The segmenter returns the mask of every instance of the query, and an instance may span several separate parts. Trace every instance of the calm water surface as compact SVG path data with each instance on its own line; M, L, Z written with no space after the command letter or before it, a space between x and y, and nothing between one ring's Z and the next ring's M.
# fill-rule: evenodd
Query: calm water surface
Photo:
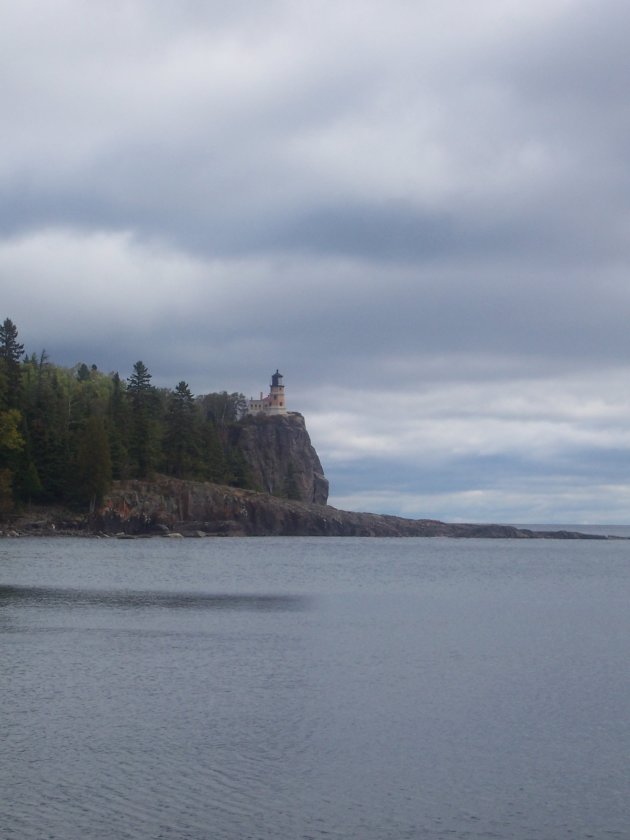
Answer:
M2 840L147 840L155 838L362 838L452 838L630 838L630 542L318 539L90 540L57 538L0 541L0 699L2 714L0 833Z

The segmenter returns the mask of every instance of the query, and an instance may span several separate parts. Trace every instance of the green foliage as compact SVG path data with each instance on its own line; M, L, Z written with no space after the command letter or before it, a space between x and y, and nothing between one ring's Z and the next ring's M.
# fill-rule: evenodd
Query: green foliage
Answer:
M251 472L241 450L235 447L231 447L227 454L227 460L229 472L229 476L228 483L233 486L241 488L252 488L252 482Z
M100 504L104 495L109 488L112 478L112 468L109 441L103 418L98 416L91 416L79 435L75 461L75 472L73 484L73 488L77 501L83 504L88 504L90 512L94 511L95 507Z
M126 383L117 373L106 375L82 362L69 369L51 363L45 350L24 357L16 326L7 317L0 327L0 516L5 516L18 506L32 501L70 504L92 509L99 505L112 480L134 477L147 478L158 468L165 474L252 488L251 474L242 452L230 442L230 429L244 413L245 400L241 393L211 393L195 399L186 381L180 381L174 390L154 388L148 367L141 361L136 362Z
M200 424L201 418L193 397L186 382L180 381L173 392L168 397L165 424L165 433L163 441L163 458L166 472L180 478L191 478L198 477L200 473L201 431Z
M13 510L14 502L12 488L12 474L10 470L5 468L0 468L0 522Z
M245 411L246 403L244 395L240 393L235 393L229 394L225 391L218 393L210 393L200 398L200 402L204 416L209 421L218 428L223 428L238 421L243 415Z
M209 481L222 484L228 484L230 480L230 470L226 453L226 449L222 443L221 439L217 430L213 423L206 421L203 425L201 430L202 450L202 454L204 469L203 478Z
M145 394L151 391L153 387L150 383L152 377L147 368L142 361L137 361L133 367L133 372L128 381L128 393L132 400L137 402L142 400Z
M129 443L130 409L125 393L125 386L120 379L119 375L116 371L111 378L111 390L108 409L110 454L112 466L112 478L117 480L126 479L129 475Z
M133 373L128 379L126 394L129 402L130 410L129 458L131 475L137 478L148 478L154 470L157 460L157 453L159 434L158 426L161 420L158 413L160 402L155 390L151 383L152 376L142 361L137 361L133 367Z
M78 368L76 376L79 381L83 382L88 381L90 377L90 373L89 369L85 363L81 363Z
M20 432L21 420L21 413L16 409L9 410L0 412L0 457L6 452L14 452L21 449L24 444L24 440Z
M18 408L20 400L21 373L20 362L25 346L17 341L18 331L11 319L6 318L0 327L0 370L2 374L2 394L3 404L8 408Z
M35 463L29 457L25 457L22 467L16 476L14 483L15 485L15 491L18 497L30 504L32 500L41 496L43 488Z
M0 411L0 519L13 509L14 501L13 485L16 471L19 462L19 454L24 446L24 439L20 431L21 423L21 413L16 409L11 409L4 411Z

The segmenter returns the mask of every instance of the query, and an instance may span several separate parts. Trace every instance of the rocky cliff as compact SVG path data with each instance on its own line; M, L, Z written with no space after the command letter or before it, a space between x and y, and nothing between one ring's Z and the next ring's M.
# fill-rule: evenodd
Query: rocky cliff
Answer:
M264 493L313 504L325 505L328 498L328 482L324 475L318 455L312 445L301 414L294 412L282 415L251 415L230 430L230 444L240 451L249 470L252 485Z
M101 508L91 519L91 529L97 532L133 535L181 533L185 535L300 536L368 536L381 537L422 536L524 538L596 538L573 532L538 532L501 525L449 524L433 520L413 520L392 516L341 511L329 506L282 499L265 494L207 483L186 481L162 477L153 482L133 481L116 483Z
M538 532L504 525L449 524L434 520L412 520L394 516L342 511L327 505L328 484L300 414L290 413L285 415L249 417L231 430L230 444L240 452L254 484L265 492L259 492L205 482L182 480L159 475L153 481L139 480L114 483L99 510L89 516L54 508L31 510L29 515L16 516L9 529L0 536L97 533L130 537L156 535L210 536L215 535L256 536L459 537L605 539L572 531Z

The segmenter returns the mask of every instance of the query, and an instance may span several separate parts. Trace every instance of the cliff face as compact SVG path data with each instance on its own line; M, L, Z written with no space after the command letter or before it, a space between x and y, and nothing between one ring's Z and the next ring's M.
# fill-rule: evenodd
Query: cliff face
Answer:
M213 484L162 477L152 482L138 481L116 482L100 510L91 517L90 529L111 534L123 532L129 535L170 533L176 531L185 535L302 536L320 536L401 537L423 536L520 538L596 538L592 536L569 532L538 532L501 525L448 524L433 520L413 520L377 514L346 512L327 506L282 499L261 493Z
M294 412L282 415L255 415L248 417L240 424L230 430L230 443L239 449L250 471L254 486L262 492L299 501L321 505L326 505L328 497L328 483L318 456L312 445L301 414Z

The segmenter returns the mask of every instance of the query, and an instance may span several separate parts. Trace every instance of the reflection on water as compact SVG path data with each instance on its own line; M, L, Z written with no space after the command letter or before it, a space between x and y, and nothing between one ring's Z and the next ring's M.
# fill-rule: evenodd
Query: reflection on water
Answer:
M630 632L630 564L626 543L415 540L229 540L156 543L40 539L0 548L0 705L2 716L0 835L3 840L163 840L341 838L433 838L501 838L626 837L629 820L627 757L630 750L630 671L626 663Z
M264 594L208 594L204 593L112 590L108 591L94 590L64 589L23 586L0 586L0 606L21 603L30 605L60 608L70 608L74 606L87 606L137 609L144 608L246 610L269 611L306 609L311 599L304 596Z

